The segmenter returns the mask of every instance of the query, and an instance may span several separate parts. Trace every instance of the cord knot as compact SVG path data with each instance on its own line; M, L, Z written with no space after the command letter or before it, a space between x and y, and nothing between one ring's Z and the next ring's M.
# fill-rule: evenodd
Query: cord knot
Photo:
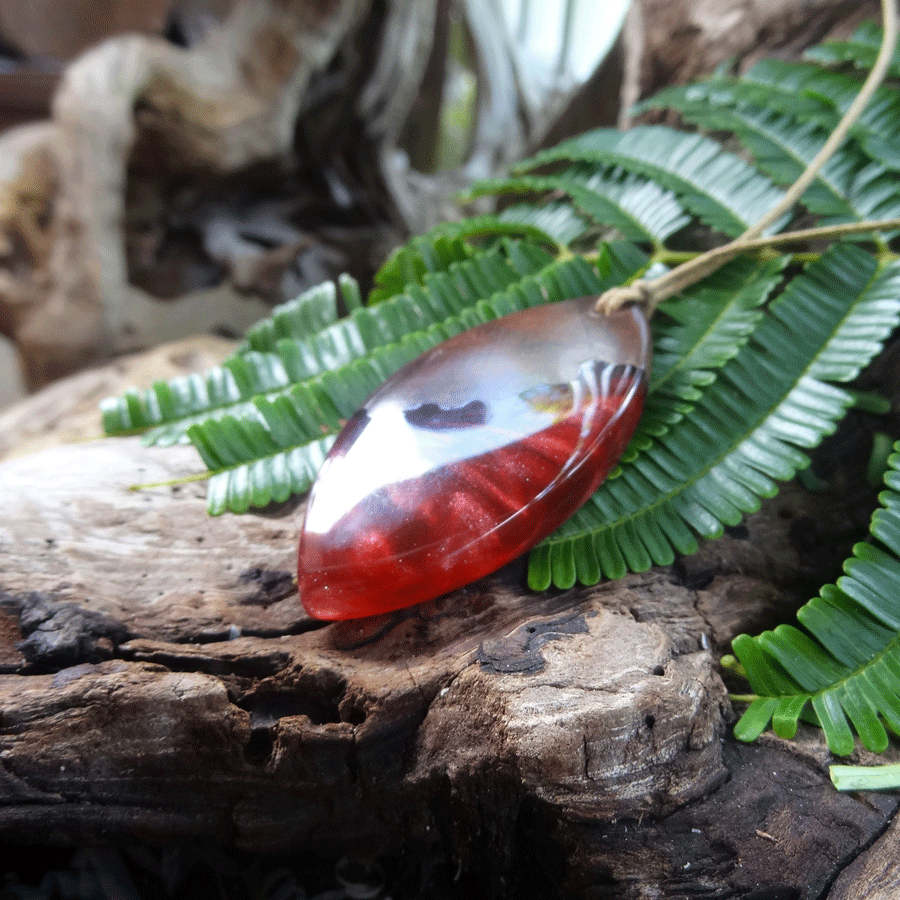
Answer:
M604 315L609 315L630 304L639 304L646 307L650 305L652 298L652 286L648 281L638 280L628 285L619 286L609 289L599 296L593 309L598 313Z

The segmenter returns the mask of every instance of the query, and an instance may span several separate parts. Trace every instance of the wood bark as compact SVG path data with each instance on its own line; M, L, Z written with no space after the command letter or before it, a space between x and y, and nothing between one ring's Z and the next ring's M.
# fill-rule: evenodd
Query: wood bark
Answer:
M69 59L83 52L94 44L123 33L161 34L166 26L172 0L111 0L74 0L63 5L46 0L0 0L0 35L4 42L29 57Z
M879 21L879 0L698 0L638 0L631 7L624 32L625 74L622 90L622 108L625 112L636 101L672 84L685 83L702 78L724 64L741 72L763 57L797 58L806 48L825 39L846 37L863 21Z
M794 745L771 738L747 747L729 736L733 714L714 659L735 632L761 628L804 593L806 577L821 568L815 549L834 521L865 518L858 495L820 497L790 488L741 527L674 566L585 589L536 596L523 588L521 564L431 603L380 619L325 625L309 620L296 600L293 574L299 502L244 516L207 517L202 484L130 490L131 484L178 478L199 468L192 449L143 449L137 439L86 441L29 452L25 437L0 465L0 711L0 838L72 845L128 841L213 840L263 853L311 850L333 858L347 853L403 859L406 866L429 865L435 895L610 898L745 897L862 898L860 884L888 893L899 877L891 842L896 795L838 795L827 780L828 754L815 730ZM90 434L86 396L137 371L123 363L50 389L0 416L0 434L27 420L39 445L57 425L36 426L41 414L59 416L53 397L75 396L73 419L59 424L70 434ZM163 352L165 366L190 352Z

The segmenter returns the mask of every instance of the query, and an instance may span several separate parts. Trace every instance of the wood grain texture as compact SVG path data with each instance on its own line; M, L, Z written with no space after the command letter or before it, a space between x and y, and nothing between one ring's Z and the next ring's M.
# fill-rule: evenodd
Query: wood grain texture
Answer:
M789 493L693 559L617 582L555 595L533 595L521 588L521 566L404 613L323 627L305 617L295 598L292 571L299 504L244 516L208 517L200 484L131 491L132 482L178 477L197 468L191 449L143 449L135 438L47 448L0 463L0 598L0 839L65 844L209 838L260 852L368 853L456 865L469 896L686 897L702 889L723 896L752 896L760 885L781 895L815 898L889 825L897 799L837 795L830 787L818 734L804 746L738 746L729 736L730 709L712 649L788 600L792 590L770 576L804 569L791 530L810 498ZM872 884L891 884L897 869L877 843L854 863ZM526 877L537 858L543 875Z
M827 900L892 900L900 896L900 868L897 863L898 836L900 836L900 826L895 818L891 824L866 853L858 858L842 872L827 896Z

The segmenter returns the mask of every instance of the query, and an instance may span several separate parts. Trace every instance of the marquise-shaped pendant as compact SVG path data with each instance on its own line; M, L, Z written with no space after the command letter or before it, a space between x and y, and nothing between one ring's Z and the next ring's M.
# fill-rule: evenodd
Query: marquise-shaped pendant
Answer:
M589 297L516 312L462 333L431 349L396 373L352 417L338 437L311 490L299 547L298 583L301 601L311 617L336 620L379 614L429 600L493 572L544 539L586 501L614 467L635 430L645 398L650 356L649 328L642 312L633 307L606 316L593 311L596 298Z

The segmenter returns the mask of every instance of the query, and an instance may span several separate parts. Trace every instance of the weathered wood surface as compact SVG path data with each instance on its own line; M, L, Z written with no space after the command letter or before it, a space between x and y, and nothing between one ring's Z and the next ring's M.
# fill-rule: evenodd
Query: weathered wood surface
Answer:
M740 630L759 629L818 572L817 540L859 505L857 497L819 498L789 490L740 528L675 566L592 588L536 597L522 589L519 567L411 611L370 621L321 627L307 618L295 599L292 580L299 504L245 516L207 517L201 485L131 490L133 482L169 479L197 470L193 451L143 449L136 439L90 441L12 456L0 464L0 838L72 845L109 840L215 839L266 852L313 848L324 854L396 855L449 874L439 895L549 897L797 897L848 900L891 896L897 883L895 795L837 795L827 780L828 757L816 732L796 746L771 739L747 748L730 738L731 711L713 653ZM30 421L34 442L47 443L37 422L66 392L58 386L0 416L0 431ZM129 375L120 365L71 382L73 415L82 415L76 389L89 392ZM62 419L56 426L83 435L86 426Z

